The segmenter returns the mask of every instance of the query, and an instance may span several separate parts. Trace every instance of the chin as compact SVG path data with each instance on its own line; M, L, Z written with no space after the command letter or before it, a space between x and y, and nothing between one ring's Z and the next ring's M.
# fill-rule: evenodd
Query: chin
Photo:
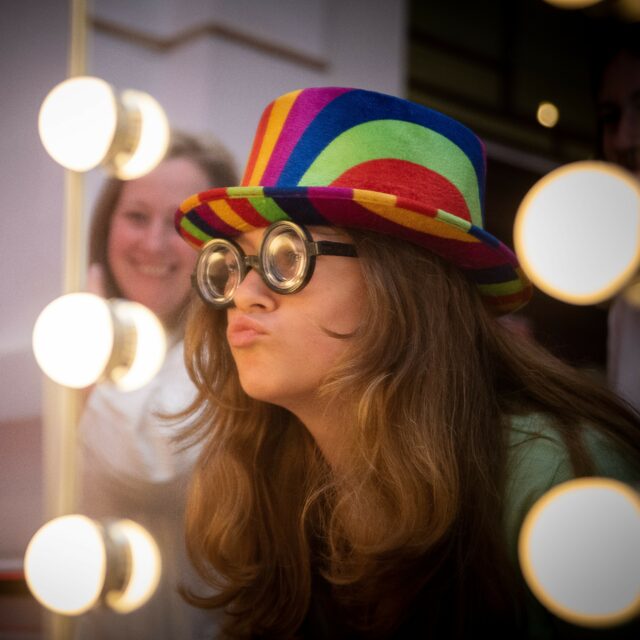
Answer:
M254 376L240 376L240 383L243 390L249 397L255 400L280 406L285 406L279 401L283 396L282 391L279 387L275 388L273 384L273 380L269 380L269 376L256 380Z

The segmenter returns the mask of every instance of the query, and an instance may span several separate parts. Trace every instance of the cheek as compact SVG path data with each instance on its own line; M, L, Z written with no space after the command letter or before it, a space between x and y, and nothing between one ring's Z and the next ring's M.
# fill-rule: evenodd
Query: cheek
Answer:
M107 248L108 257L115 256L127 250L135 240L135 233L125 225L117 222L119 221L114 220L108 233Z
M188 245L176 234L176 237L171 240L171 250L180 264L181 267L190 272L195 266L198 253Z
M301 380L315 380L319 382L336 364L350 344L349 338L334 337L333 333L347 336L358 327L357 319L352 314L339 316L324 313L320 316L306 317L304 322L292 327L287 342L286 360L291 368Z
M333 332L344 335L354 333L365 320L366 295L362 281L354 278L340 293L325 296L325 303L316 317L316 324L326 331Z

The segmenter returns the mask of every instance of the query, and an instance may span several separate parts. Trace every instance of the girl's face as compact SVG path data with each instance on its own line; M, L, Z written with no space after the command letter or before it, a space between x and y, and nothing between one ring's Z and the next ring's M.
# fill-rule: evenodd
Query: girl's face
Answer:
M144 304L166 322L179 311L190 289L190 277L196 258L195 252L179 237L174 228L174 213L182 200L190 194L202 191L209 187L209 180L203 170L194 162L185 158L173 158L163 162L149 174L124 184L111 220L107 249L107 259L117 285L125 298Z
M317 256L314 274L304 289L285 296L269 289L255 269L250 270L236 292L233 306L228 309L227 338L238 369L241 385L250 397L284 407L301 417L314 406L320 384L349 345L349 338L338 338L330 333L352 334L364 320L364 282L359 260L355 257ZM257 255L264 230L260 229L241 235L237 241L247 255ZM339 230L327 227L310 228L314 240L328 240L350 243L348 236Z

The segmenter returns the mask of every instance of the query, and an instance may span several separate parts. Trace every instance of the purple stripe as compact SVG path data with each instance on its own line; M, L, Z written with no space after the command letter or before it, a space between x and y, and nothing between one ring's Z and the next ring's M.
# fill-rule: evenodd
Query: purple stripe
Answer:
M224 222L205 204L201 204L186 214L188 220L204 233L211 237L229 237L239 234L238 230L228 225Z
M300 138L317 115L326 105L340 95L350 90L342 88L324 88L320 91L307 89L302 91L297 98L288 115L261 180L261 185L275 185L281 173L284 166Z

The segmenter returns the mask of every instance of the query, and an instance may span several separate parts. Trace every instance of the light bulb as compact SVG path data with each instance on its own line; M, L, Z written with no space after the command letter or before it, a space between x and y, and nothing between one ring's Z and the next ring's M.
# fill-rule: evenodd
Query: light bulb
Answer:
M70 515L54 519L39 529L30 541L26 551L24 563L26 581L31 592L41 604L54 611L69 615L78 615L88 610L95 605L100 596L104 582L106 570L106 555L104 543L99 527L89 518L79 515Z
M39 115L39 132L43 145L51 157L64 167L76 171L86 171L99 165L107 155L115 136L117 124L117 108L116 97L110 85L99 78L84 76L67 79L53 88L42 103Z
M167 344L165 331L159 319L147 307L132 301L116 299L107 300L90 293L75 293L65 295L53 301L42 311L35 324L33 332L33 348L36 359L43 372L59 384L74 388L83 388L101 380L109 381L123 390L128 391L141 387L154 377L164 362Z
M541 102L538 107L537 112L537 120L543 127L551 128L555 127L559 119L559 110L552 102Z
M556 486L541 497L527 514L520 532L518 553L523 574L534 595L554 614L574 624L592 627L612 626L628 621L640 612L640 494L626 484L608 478L580 478Z
M52 158L65 167L76 171L86 171L102 164L118 178L127 180L139 177L151 171L163 158L169 145L170 131L169 123L163 109L155 99L146 93L130 89L117 94L108 83L98 78L84 76L69 79L54 87L44 100L40 110L39 121L40 136L45 148Z
M110 534L119 537L124 540L128 548L126 555L129 563L128 572L128 579L121 589L115 589L107 592L105 598L107 605L120 613L128 613L142 606L154 593L159 581L161 573L161 557L157 544L149 532L138 524L130 520L121 520L110 525Z
M36 321L33 332L33 349L37 362L46 375L60 384L74 388L83 388L95 382L102 374L110 359L114 343L114 329L111 314L106 301L100 297L89 293L71 293L58 298L45 307Z
M129 327L135 347L131 358L124 367L112 370L109 375L111 379L121 390L128 391L139 388L151 380L156 374L164 362L167 347L166 334L162 324L155 314L142 304L130 301L116 299L110 301L112 310L117 318L125 325Z
M68 515L51 520L38 530L27 547L24 563L26 579L30 590L39 602L51 610L68 615L78 615L87 611L102 601L119 613L128 613L142 606L154 593L161 575L161 559L158 546L147 530L131 520L114 520L98 523L82 515Z
M597 4L603 0L545 0L547 3L562 9L581 9L589 7Z
M139 137L131 155L123 154L115 157L112 165L116 176L121 179L126 180L137 178L149 172L158 165L165 155L169 144L170 130L167 118L161 106L153 97L140 91L128 90L122 92L121 100L129 112L134 111L139 114Z
M588 161L572 163L559 168L545 176L527 193L516 214L514 230L514 245L523 269L535 285L553 297L574 304L594 304L610 298L623 288L635 274L640 263L640 187L636 179L624 169L608 163Z

